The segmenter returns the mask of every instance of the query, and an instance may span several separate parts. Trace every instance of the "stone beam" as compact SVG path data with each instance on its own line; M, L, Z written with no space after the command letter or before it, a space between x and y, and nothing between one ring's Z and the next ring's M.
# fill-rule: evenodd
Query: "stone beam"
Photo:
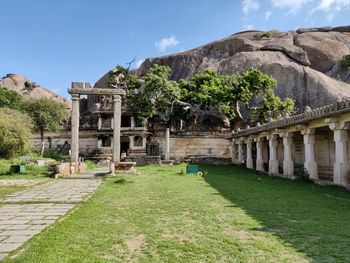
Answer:
M88 95L106 95L108 96L119 95L123 96L127 94L126 93L123 89L107 89L89 88L69 88L68 91L69 94Z

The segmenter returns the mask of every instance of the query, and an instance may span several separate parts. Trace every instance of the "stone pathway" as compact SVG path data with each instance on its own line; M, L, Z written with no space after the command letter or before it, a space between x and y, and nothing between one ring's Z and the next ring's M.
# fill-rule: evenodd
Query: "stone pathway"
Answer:
M22 246L27 241L47 227L52 224L60 217L64 215L75 206L75 204L82 201L94 192L97 188L101 181L97 179L59 179L42 185L35 186L31 189L22 191L9 195L3 199L0 199L0 204L4 204L0 208L0 260L6 257L10 252L15 250Z

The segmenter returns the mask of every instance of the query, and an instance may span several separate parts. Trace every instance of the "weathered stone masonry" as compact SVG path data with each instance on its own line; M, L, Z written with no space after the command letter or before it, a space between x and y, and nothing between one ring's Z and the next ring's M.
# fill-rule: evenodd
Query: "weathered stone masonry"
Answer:
M337 185L349 187L350 155L348 144L349 138L350 108L350 100L344 100L297 115L274 121L262 125L233 132L232 157L232 163L239 164L245 164L247 168L267 172L272 175L278 175L289 178L294 178L294 172L296 168L305 167L309 174L311 179L315 181L327 181Z

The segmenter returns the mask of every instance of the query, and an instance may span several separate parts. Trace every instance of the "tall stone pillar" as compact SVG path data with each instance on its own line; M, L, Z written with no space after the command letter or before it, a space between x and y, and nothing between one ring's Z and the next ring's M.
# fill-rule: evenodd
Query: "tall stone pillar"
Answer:
M242 140L240 140L238 144L238 164L240 165L244 163L244 159L243 146L244 141Z
M147 145L147 138L145 135L142 139L142 148L145 149L146 149Z
M79 104L80 96L77 94L72 94L72 100L71 121L71 162L75 164L76 171L78 167L79 155L79 123L80 115Z
M256 140L257 150L257 155L256 166L256 170L260 171L264 171L264 167L263 154L263 139L262 137L258 137Z
M165 160L169 160L170 158L170 129L168 128L166 128L166 143L165 156Z
M318 172L317 163L315 160L315 153L314 149L315 139L315 129L306 129L302 131L301 131L304 141L305 159L304 166L307 171L308 171L310 178L311 179L318 179Z
M100 116L98 116L98 130L102 130L102 117Z
M278 135L270 135L266 137L269 141L269 159L269 174L274 175L279 174L279 165L277 157Z
M349 170L348 153L347 145L348 141L348 133L346 129L334 129L335 155L334 171L333 182L338 185L345 186L348 184L347 179L348 174Z
M283 175L289 178L292 178L294 175L294 164L292 158L292 145L293 141L292 136L294 134L290 133L285 133L283 134L282 134L284 150L283 170Z
M253 164L252 151L252 145L253 139L249 138L247 140L247 150L246 148L247 152L247 158L246 163L247 161L246 166L247 168L252 169L254 168Z
M134 136L129 136L129 148L130 150L134 150Z
M232 145L232 155L231 162L234 164L238 164L237 153L237 141L234 139L233 138Z
M130 118L130 123L131 129L134 129L135 127L135 118L136 117L132 116Z
M121 102L122 104L121 96L117 95L113 95L113 105L114 115L113 122L113 148L112 167L113 167L111 170L115 169L115 165L118 165L120 162L120 137L121 117ZM110 171L113 172L115 171Z

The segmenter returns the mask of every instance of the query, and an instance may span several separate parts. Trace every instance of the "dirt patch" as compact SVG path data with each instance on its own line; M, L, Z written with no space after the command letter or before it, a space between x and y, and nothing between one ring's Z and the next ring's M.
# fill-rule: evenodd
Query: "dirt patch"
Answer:
M174 239L180 242L182 242L191 241L189 240L191 239L186 236L179 234L168 233L164 233L163 232L162 237L170 239Z
M144 245L146 244L145 236L143 235L139 235L127 241L126 242L128 248L130 252L134 252L134 251L139 249Z

